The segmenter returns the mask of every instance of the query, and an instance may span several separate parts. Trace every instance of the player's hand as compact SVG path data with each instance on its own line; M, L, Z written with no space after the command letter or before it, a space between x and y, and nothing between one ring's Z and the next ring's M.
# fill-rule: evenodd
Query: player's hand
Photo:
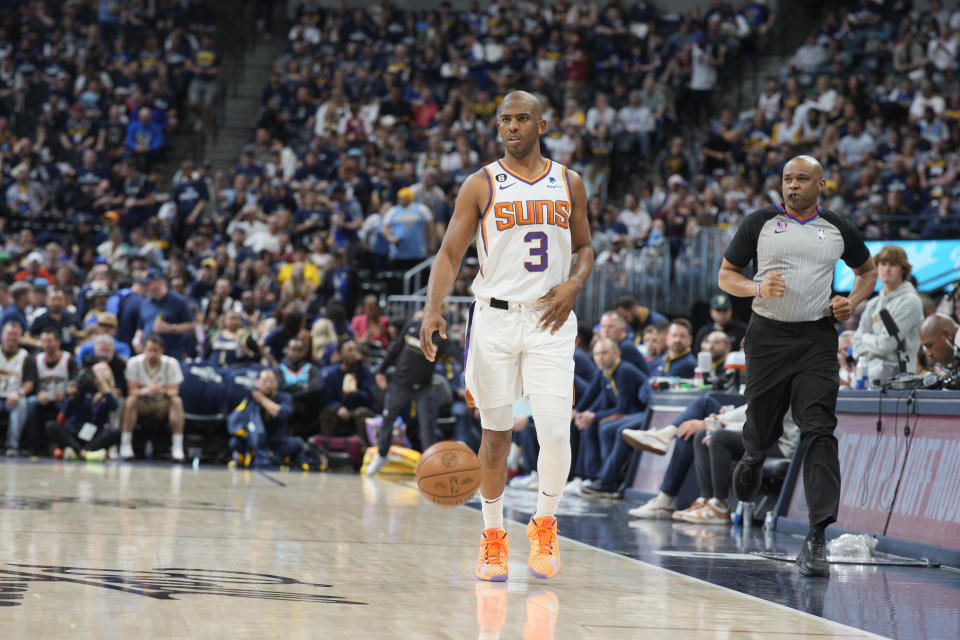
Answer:
M766 298L776 298L783 297L785 289L785 283L783 277L783 273L778 271L773 271L766 275L760 285L760 289L761 297Z
M852 315L852 306L848 298L837 295L830 300L829 305L837 321L842 322L846 321Z
M576 279L570 279L551 288L538 302L549 304L538 320L538 327L542 330L549 330L552 335L561 328L566 321L574 305L577 296L583 285Z
M375 381L379 389L383 390L387 388L387 383L388 383L386 375L382 373L375 373Z
M441 338L446 339L447 337L445 330L446 326L446 322L442 315L435 311L425 311L421 324L420 335L420 347L426 359L431 362L435 361L436 355L436 349L432 339L434 332L439 332Z

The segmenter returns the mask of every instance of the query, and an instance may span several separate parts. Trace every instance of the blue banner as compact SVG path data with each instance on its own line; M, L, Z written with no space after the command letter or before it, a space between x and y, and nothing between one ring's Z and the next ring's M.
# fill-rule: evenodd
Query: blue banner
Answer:
M903 248L912 267L912 273L917 282L917 291L932 291L956 281L960 278L960 240L903 240L901 241L867 241L866 245L874 257L885 245L892 244ZM835 269L834 284L834 291L847 292L851 290L854 278L853 272L843 261L839 261ZM877 286L878 291L882 284L878 279Z

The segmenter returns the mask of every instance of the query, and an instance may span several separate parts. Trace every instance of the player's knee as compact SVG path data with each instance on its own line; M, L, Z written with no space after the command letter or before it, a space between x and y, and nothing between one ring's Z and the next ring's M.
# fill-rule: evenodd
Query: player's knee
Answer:
M564 444L569 442L570 434L571 407L568 399L545 396L530 396L530 403L537 431L537 436L541 446L553 444Z
M559 397L551 396L531 395L529 398L532 414L537 422L546 417L557 418L569 424L572 414L572 404L569 397Z

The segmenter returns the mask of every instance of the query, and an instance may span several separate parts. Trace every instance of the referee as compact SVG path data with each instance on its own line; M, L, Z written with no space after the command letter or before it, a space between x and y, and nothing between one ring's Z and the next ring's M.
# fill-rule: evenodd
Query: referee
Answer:
M822 166L815 158L803 155L792 158L782 170L782 194L785 202L759 209L745 218L726 251L718 276L719 288L733 296L753 296L752 315L745 337L747 414L743 432L745 451L734 472L733 489L739 501L753 501L760 488L765 451L781 437L783 417L789 407L802 433L804 490L809 511L810 530L796 559L802 576L827 576L830 570L826 559L824 530L837 519L840 491L840 474L837 441L833 433L837 424L835 412L838 389L837 333L834 321L846 321L855 307L872 293L877 279L877 269L858 231L843 216L818 206L818 198L825 185ZM830 296L835 263L841 259L854 270L856 277L849 296ZM741 274L752 259L757 270L754 281Z

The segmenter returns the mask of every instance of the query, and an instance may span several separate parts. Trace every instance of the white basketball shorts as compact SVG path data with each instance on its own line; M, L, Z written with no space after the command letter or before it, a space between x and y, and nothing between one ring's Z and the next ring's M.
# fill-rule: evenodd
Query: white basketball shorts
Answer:
M490 409L510 405L521 396L540 395L556 397L559 402L572 403L574 371L573 355L577 330L577 317L572 311L563 326L554 335L536 325L543 310L530 305L511 304L511 308L506 310L492 307L477 299L471 307L466 334L465 379L469 399L479 408Z

